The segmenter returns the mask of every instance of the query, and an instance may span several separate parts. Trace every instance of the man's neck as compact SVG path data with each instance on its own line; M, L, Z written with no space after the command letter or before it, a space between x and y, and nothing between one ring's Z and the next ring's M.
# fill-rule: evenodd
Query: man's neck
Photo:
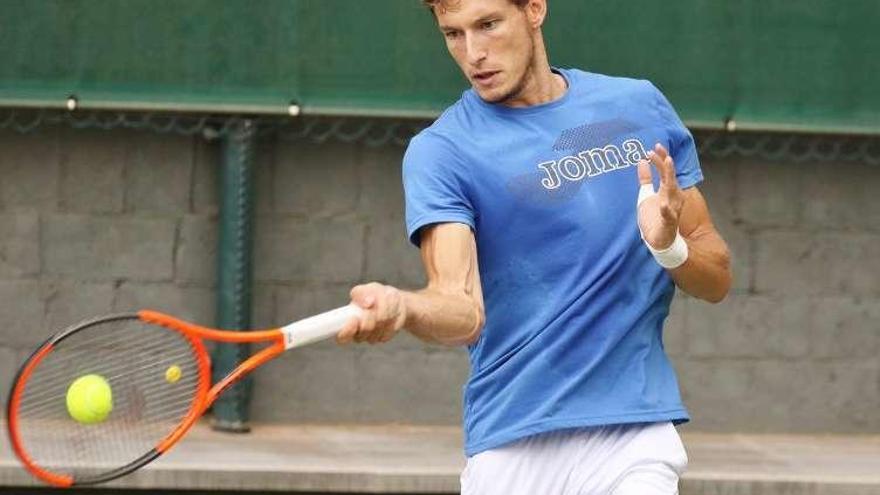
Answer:
M535 70L535 72L527 77L525 84L519 95L503 105L515 108L532 106L547 103L562 97L565 93L567 89L567 84L564 78L560 75L552 71L549 65L544 65L539 69Z

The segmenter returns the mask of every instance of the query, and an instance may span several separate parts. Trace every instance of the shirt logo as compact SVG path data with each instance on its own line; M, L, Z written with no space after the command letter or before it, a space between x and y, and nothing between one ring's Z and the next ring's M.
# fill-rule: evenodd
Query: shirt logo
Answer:
M593 178L603 174L637 165L638 161L647 158L646 149L642 141L634 137L644 126L621 117L608 120L588 123L562 131L552 150L559 152L568 152L568 156L555 160L538 163L538 168L542 176L540 183L546 191L554 191L567 184L573 185L587 178ZM630 138L617 145L623 137Z
M624 141L620 146L609 144L599 147L595 147L555 160L543 162L536 166L545 174L541 180L542 186L548 190L558 189L565 181L577 182L611 172L634 166L642 159L648 159L644 144L638 138L632 138Z

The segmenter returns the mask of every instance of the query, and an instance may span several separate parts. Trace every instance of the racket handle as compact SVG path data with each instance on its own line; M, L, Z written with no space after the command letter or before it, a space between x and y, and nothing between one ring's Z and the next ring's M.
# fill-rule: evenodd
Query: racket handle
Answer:
M349 305L294 322L280 329L285 337L285 349L303 346L333 337L349 320L362 314L362 309L354 304Z

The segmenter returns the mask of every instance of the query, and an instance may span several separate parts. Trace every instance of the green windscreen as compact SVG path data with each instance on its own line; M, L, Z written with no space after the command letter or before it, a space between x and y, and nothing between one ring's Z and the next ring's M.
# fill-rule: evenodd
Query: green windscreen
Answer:
M293 101L310 114L435 116L468 86L450 59L430 14L414 0L0 0L0 106L62 107L69 96L76 95L82 108L155 109L272 113L285 114ZM617 75L651 79L664 91L690 126L716 128L733 119L738 128L880 134L880 3L876 0L638 0L620 1L548 0L551 12L544 27L552 64Z

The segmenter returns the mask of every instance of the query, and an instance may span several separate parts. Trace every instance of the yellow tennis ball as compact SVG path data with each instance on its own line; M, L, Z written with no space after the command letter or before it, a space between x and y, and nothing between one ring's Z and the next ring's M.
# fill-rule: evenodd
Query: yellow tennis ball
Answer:
M113 407L111 387L105 378L96 374L89 374L78 378L71 384L67 391L66 402L68 412L73 419L84 424L93 424L103 422L111 411Z
M176 365L172 365L166 370L165 377L166 381L170 383L175 383L181 378L182 372L180 367Z

